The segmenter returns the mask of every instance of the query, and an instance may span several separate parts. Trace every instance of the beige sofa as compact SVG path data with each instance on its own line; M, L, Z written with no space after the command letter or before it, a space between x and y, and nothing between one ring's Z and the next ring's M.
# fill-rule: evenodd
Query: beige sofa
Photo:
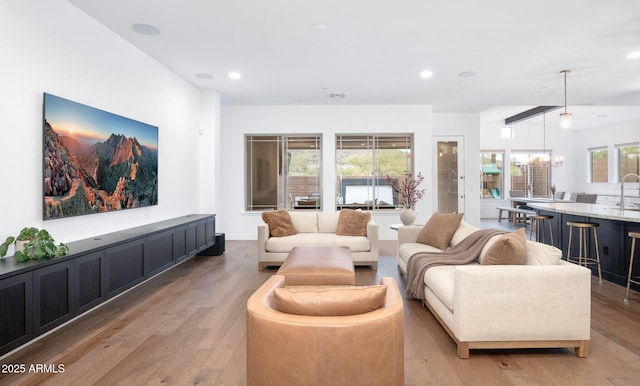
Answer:
M278 310L274 292L285 285L284 276L275 275L270 278L248 299L247 307L247 385L397 385L404 386L404 322L403 299L393 278L381 278L381 284L387 286L386 294L382 308L354 315L332 316L316 316L285 313Z
M368 222L366 236L340 236L336 234L340 212L290 211L289 214L298 234L284 237L271 237L268 224L264 223L259 224L257 229L258 235L258 260L259 270L263 270L265 266L280 266L294 247L299 246L344 246L349 248L355 265L371 266L376 270L379 256L379 227L373 220Z
M469 358L469 349L484 348L533 348L566 347L574 348L579 357L588 357L588 345L590 337L591 270L561 260L561 251L549 245L527 241L525 265L481 265L476 262L462 266L446 265L429 268L424 275L424 303L456 343L459 358ZM422 227L410 226L398 228L398 267L404 275L410 256L421 251L441 252L437 248L415 242ZM454 235L450 246L454 246L470 234L479 229L463 221Z

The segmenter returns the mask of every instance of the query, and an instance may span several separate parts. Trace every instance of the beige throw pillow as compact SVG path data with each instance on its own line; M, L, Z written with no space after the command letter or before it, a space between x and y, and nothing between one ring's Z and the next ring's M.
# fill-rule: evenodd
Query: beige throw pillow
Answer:
M316 288L310 289L275 288L274 293L276 304L276 309L281 312L290 314L314 316L338 316L355 315L370 312L383 307L385 303L387 287L386 285L369 286L323 289Z
M294 235L298 233L292 222L291 216L287 210L282 209L272 211L262 212L262 217L263 221L268 224L269 228L270 235L274 237L281 237Z
M485 254L480 259L480 263L484 265L522 265L525 263L526 255L526 246L525 229L521 228L514 232L505 234L497 238L487 250Z
M371 213L357 210L347 209L341 209L339 217L336 235L347 236L367 236L367 225L371 218Z
M433 246L441 250L446 250L451 241L453 236L460 225L464 213L447 214L439 213L434 213L420 232L417 238L417 242Z

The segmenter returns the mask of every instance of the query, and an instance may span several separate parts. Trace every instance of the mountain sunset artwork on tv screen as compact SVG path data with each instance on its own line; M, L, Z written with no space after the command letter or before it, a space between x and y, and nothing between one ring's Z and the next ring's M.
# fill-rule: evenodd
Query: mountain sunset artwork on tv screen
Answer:
M125 209L158 205L158 128L153 126L49 94L44 92L43 134L44 180L44 220Z

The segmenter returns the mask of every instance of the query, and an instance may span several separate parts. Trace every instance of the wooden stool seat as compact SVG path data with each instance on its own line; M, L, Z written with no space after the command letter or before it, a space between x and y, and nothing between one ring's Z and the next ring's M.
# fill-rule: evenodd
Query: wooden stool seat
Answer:
M630 255L630 260L629 264L628 277L626 289L626 294L624 300L627 303L629 298L630 292L630 287L631 283L640 285L640 276L633 276L632 272L633 270L633 266L635 249L636 239L640 238L640 232L628 232L628 236L632 238L632 243Z
M590 265L597 265L599 282L602 282L602 277L599 250L597 231L598 223L574 221L568 221L567 224L569 227L569 236L567 256L567 261L570 262L587 267ZM593 230L595 246L596 258L588 257L587 242L588 235L587 233L589 229ZM579 238L579 252L578 256L571 256L571 249L573 228L578 228Z
M535 228L536 236L536 241L541 242L539 241L545 242L545 221L548 221L549 226L549 230L551 245L554 246L552 223L553 216L549 215L543 215L537 214L535 215L530 215L529 217L531 220L530 237L531 241L532 239L533 232Z

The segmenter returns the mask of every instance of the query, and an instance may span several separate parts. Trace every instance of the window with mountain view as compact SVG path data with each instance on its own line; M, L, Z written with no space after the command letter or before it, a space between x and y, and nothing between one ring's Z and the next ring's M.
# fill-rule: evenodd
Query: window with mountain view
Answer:
M398 198L387 179L388 175L394 182L406 174L413 174L413 134L394 134L392 135L336 135L336 200L338 209L347 208L359 208L371 210L378 209L394 209L400 205Z

